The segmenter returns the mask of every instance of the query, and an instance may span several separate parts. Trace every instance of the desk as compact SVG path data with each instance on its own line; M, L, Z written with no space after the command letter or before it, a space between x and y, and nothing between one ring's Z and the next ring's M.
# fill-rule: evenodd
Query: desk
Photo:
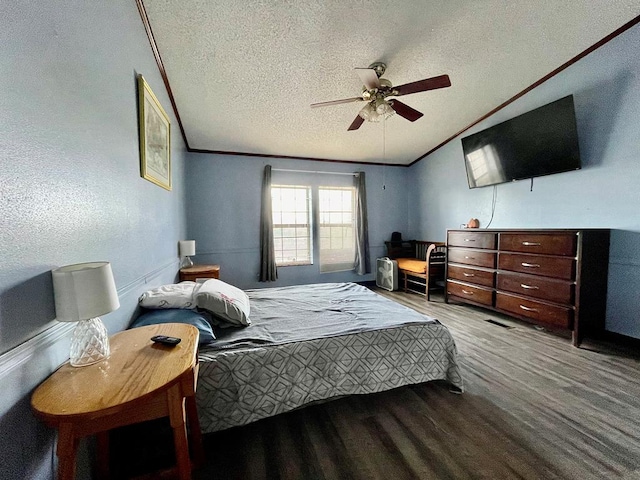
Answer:
M57 450L59 480L73 479L75 474L76 453L80 437L97 434L97 467L99 478L108 478L108 429L168 416L173 432L178 478L184 480L192 478L185 417L189 427L195 462L201 462L203 458L202 441L195 403L195 391L198 367L197 362L198 330L190 325L172 323L141 327L121 332L110 338L111 356L104 361L85 367L73 367L67 362L41 384L32 395L31 404L36 415L46 423L59 431ZM154 335L181 337L181 343L173 347L153 343L149 338Z

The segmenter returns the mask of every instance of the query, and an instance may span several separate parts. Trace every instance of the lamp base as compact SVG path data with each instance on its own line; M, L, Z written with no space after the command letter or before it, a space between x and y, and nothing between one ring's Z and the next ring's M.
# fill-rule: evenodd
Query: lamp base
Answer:
M182 260L180 266L180 268L188 268L193 266L194 265L193 262L189 256L185 256Z
M70 354L70 364L75 367L87 366L101 361L109 357L110 353L110 349L108 335L105 327L100 318L96 317L91 319L83 320L79 321L72 334Z

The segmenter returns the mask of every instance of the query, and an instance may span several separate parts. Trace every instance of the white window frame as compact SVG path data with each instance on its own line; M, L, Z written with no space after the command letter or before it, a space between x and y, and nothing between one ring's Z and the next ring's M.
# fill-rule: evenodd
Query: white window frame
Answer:
M355 216L356 188L352 186L347 187L331 186L319 186L317 206L318 215L317 226L318 261L320 273L329 273L354 270L356 249ZM327 205L323 198L323 192L332 192L341 192L344 201L344 193L349 193L350 199L349 209L337 208L345 205ZM322 248L329 241L329 248ZM330 261L332 255L336 260ZM328 229L330 235L326 235ZM337 235L332 234L337 231ZM339 247L336 243L340 243Z
M312 265L314 256L312 201L312 187L307 185L289 185L275 184L271 186L273 231L276 262L277 267L307 265ZM293 207L289 210L282 209L282 190L285 189L300 191L306 191L306 211ZM284 249L284 244L286 239L295 241L295 248ZM294 228L295 232L293 236L284 236L284 230ZM295 251L294 256L285 257L285 252ZM306 217L303 222L298 221L303 213ZM298 251L305 251L306 255L298 255ZM299 244L305 245L302 239L306 241L307 249ZM302 234L303 229L307 231L306 235ZM286 212L288 218L282 218ZM275 197L280 194L280 201ZM276 234L280 228L280 235ZM292 216L296 219L292 222ZM277 206L281 207L276 211ZM285 224L284 220L289 220Z

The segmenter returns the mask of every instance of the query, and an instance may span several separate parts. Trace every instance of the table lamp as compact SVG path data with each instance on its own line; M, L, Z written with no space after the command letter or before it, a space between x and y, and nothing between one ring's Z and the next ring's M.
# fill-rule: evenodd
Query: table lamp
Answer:
M189 257L195 255L195 240L184 240L179 242L179 256L182 257L180 268L185 268L193 266L193 262Z
M99 316L116 310L120 306L110 262L91 262L65 266L52 270L53 287L56 313L56 320L63 322L78 322L72 334L70 353L70 365L77 367L91 365L109 357L110 351L108 336L106 329Z

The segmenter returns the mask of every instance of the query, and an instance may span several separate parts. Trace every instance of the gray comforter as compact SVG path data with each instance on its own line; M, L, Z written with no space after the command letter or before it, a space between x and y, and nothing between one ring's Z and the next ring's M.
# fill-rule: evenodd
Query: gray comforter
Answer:
M356 284L320 284L247 291L250 297L252 325L246 328L218 329L219 345L205 348L199 354L200 366L196 399L202 432L211 432L245 424L294 409L313 402L345 395L374 393L406 385L435 380L445 380L459 391L463 388L454 341L446 327L437 321L398 304Z
M211 349L222 349L282 344L403 326L410 325L421 325L437 321L389 300L360 285L352 283L330 283L247 290L251 305L250 317L252 325L244 327L215 328L216 339Z

